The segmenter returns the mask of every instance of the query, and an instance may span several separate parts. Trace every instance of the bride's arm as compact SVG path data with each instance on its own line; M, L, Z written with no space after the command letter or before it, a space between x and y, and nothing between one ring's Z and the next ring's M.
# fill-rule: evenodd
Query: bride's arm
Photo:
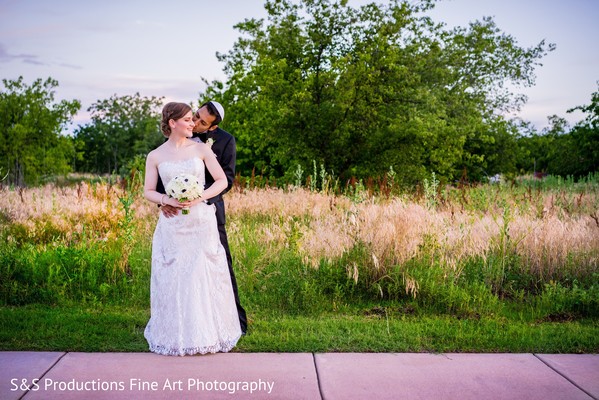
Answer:
M209 199L218 195L222 192L227 188L227 179L225 174L222 168L218 162L216 157L210 148L206 146L202 146L202 153L205 165L211 175L214 179L214 183L203 192L202 197L203 200Z

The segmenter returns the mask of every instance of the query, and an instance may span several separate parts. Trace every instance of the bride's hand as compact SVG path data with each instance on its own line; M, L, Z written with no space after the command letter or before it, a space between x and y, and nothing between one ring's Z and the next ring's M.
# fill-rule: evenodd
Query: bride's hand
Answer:
M177 209L178 208L189 208L194 206L204 201L204 199L200 197L194 200L184 201L180 202L176 200L175 200Z
M190 201L180 201L171 197L163 197L163 201L160 208L165 217L169 218L179 214L179 209L186 207L190 207L192 202Z
M200 198L194 199L194 200L181 203L179 204L184 204L183 208L184 207L192 207L204 201L204 200L201 196Z

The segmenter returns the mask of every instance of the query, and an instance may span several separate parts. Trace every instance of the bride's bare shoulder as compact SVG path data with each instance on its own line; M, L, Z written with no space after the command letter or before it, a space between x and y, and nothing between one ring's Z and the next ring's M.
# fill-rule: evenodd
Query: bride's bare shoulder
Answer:
M206 144L201 142L197 142L193 141L193 143L191 146L192 150L203 158L206 153L204 152L209 149Z
M162 145L149 152L146 157L146 162L152 164L157 164L159 160L160 160L162 156L163 150Z

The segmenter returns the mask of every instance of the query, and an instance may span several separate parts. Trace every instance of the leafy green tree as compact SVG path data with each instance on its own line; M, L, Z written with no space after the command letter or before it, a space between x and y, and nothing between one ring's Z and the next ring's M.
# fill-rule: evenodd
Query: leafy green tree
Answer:
M529 123L521 123L517 129L521 132L517 139L519 151L518 172L523 173L559 174L555 166L556 155L563 151L562 147L568 140L567 135L567 131L569 127L566 120L556 115L548 116L549 127L546 128L539 132Z
M203 97L220 99L228 108L226 126L238 139L238 171L248 175L253 168L268 175L291 177L298 164L308 171L314 160L341 178L381 176L392 166L399 179L407 183L416 182L434 171L440 177L451 179L466 169L480 177L488 166L488 158L498 154L492 144L501 142L506 149L515 144L505 136L512 132L501 120L500 114L507 109L517 108L525 99L506 90L506 83L523 86L534 83L534 69L540 58L554 47L543 42L529 49L519 47L513 37L503 34L490 18L475 22L468 27L450 30L426 17L425 12L434 5L434 1L412 2L393 0L386 5L369 4L356 9L347 6L347 1L315 0L270 0L265 3L268 20L247 19L235 26L242 34L230 52L218 56L228 77L226 84L216 81L209 85Z
M114 95L108 99L99 100L88 109L91 114L91 123L79 127L75 132L75 139L78 144L78 148L85 156L77 161L77 170L100 173L119 173L136 155L145 154L163 142L164 138L161 133L159 125L160 121L160 110L162 106L163 98L149 97L143 97L138 92L134 95L118 96Z
M543 129L542 134L545 139L540 145L541 152L538 156L539 161L535 166L535 172L545 173L555 175L562 175L563 169L559 164L564 160L564 151L568 152L567 158L570 158L577 152L572 148L571 137L568 131L570 128L568 122L563 118L556 115L548 116L549 128Z
M518 164L521 158L518 137L519 132L518 125L513 121L509 121L496 115L494 118L489 118L486 124L481 124L480 127L482 134L470 136L464 145L463 159L462 162L465 179L479 181L487 179L496 174L500 173L509 176L515 176L518 172Z
M44 81L38 79L28 86L23 80L23 76L15 80L2 79L4 88L0 93L0 152L2 156L0 160L0 171L9 171L5 182L19 186L38 183L45 176L69 172L74 154L74 149L70 139L60 134L65 125L74 115L81 106L78 100L54 102L54 90L58 85L57 81L49 78Z
M539 134L536 128L532 123L518 119L512 122L518 132L516 139L518 148L517 153L516 168L518 174L527 174L537 170L536 168L537 160L540 160L540 155L544 154L538 150L548 141L543 136Z
M580 110L587 115L571 129L566 119L555 115L548 117L549 127L544 129L539 133L528 124L522 124L520 130L524 133L517 140L520 151L520 159L518 163L519 171L523 173L540 172L564 177L571 176L579 178L599 170L599 91L592 94L591 104L571 108L568 112Z
M561 162L556 162L557 166L560 170L561 175L572 175L576 177L583 177L590 173L599 171L599 90L592 94L591 104L575 107L567 112L571 112L579 110L586 114L585 118L574 126L570 133L567 145L563 146L558 159Z

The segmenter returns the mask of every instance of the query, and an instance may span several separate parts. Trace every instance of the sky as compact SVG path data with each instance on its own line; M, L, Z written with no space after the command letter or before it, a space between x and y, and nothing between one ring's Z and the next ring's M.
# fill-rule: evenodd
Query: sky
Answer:
M228 53L240 34L233 26L247 18L265 18L264 0L175 0L159 2L140 0L0 0L0 78L13 80L21 76L30 85L35 79L51 77L57 80L56 99L81 100L82 106L69 130L90 120L88 109L94 102L118 95L164 96L167 101L197 102L200 92L205 86L201 80L226 80L222 64L217 60L216 53ZM599 71L599 0L440 0L434 9L427 13L436 21L446 23L448 27L465 26L470 22L490 15L502 31L514 37L520 46L533 47L543 40L556 44L556 49L541 60L543 67L537 67L535 86L518 90L528 97L528 102L515 116L531 122L540 130L547 126L547 117L554 114L567 119L572 125L584 118L581 112L566 114L567 109L590 103L592 93L598 90ZM354 8L374 1L370 0L348 0Z

